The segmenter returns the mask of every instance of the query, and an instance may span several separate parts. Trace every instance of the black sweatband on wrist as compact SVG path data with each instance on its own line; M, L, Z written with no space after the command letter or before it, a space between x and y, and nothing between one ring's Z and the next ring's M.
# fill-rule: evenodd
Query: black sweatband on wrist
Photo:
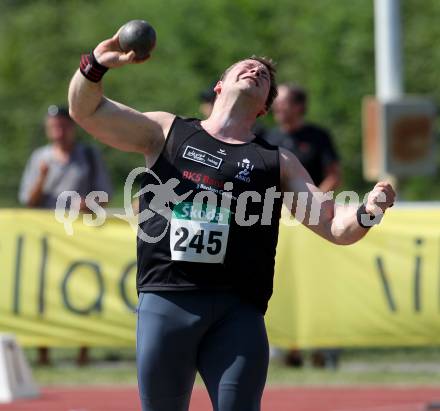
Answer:
M108 70L108 68L100 64L96 59L92 51L88 54L84 54L81 56L80 67L80 72L89 80L96 83L100 81L104 75Z
M366 211L365 204L361 204L358 209L356 215L358 224L362 227L368 229L375 225L379 224L381 220L383 215L380 214L375 216L370 214Z

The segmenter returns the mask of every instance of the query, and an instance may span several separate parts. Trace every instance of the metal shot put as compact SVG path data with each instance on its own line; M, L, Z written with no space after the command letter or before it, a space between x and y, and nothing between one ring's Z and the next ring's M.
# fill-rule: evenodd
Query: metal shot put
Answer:
M121 28L118 35L119 44L122 51L128 52L133 50L135 53L135 60L143 60L148 57L155 46L156 42L156 33L153 27L147 22L143 20L131 20L123 26Z

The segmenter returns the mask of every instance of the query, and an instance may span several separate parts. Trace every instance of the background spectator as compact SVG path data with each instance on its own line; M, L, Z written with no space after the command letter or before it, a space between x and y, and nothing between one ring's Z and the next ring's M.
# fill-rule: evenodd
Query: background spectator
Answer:
M45 121L45 131L50 144L37 149L31 154L22 177L19 194L19 199L22 204L30 207L55 209L57 198L63 191L70 190L77 191L82 198L81 205L82 211L86 209L84 201L85 197L90 191L99 190L107 192L110 196L112 190L109 177L97 150L89 146L76 141L75 124L70 117L66 107L50 106Z
M278 126L270 131L265 138L271 144L283 147L294 153L310 175L315 184L324 192L335 190L341 183L341 174L338 154L335 149L329 132L314 124L304 121L307 110L307 94L304 88L293 84L281 84L278 89L278 96L274 102L272 110ZM329 366L333 368L337 366L339 355L339 349L313 350L311 359L314 366L319 367ZM299 367L303 366L303 355L298 349L292 349L287 352L286 361L291 366Z
M283 147L294 153L309 173L315 184L324 192L336 189L341 183L341 174L339 160L330 135L326 130L314 124L304 121L307 110L307 93L302 87L292 84L281 84L278 89L278 96L274 102L273 107L274 116L278 126L271 130L266 137L267 141L274 145Z
M214 89L216 82L213 82L210 86L201 92L200 92L199 96L200 102L199 110L203 117L204 118L206 118L210 116L216 96Z
M68 190L77 191L81 197L81 210L86 212L85 197L89 192L99 190L107 192L110 198L112 189L109 177L97 150L89 146L76 141L76 127L70 116L66 107L50 106L45 121L45 131L50 144L37 149L31 154L22 177L19 195L19 199L22 204L29 207L54 209L59 195L64 191ZM39 365L50 365L49 351L47 347L39 347ZM78 358L78 364L82 365L88 363L88 352L87 347L81 347Z

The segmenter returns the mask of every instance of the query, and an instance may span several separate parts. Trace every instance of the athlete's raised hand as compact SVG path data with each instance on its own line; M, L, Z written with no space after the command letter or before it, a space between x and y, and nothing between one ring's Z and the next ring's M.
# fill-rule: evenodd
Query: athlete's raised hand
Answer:
M365 205L365 209L369 214L373 215L384 214L385 210L393 205L395 200L396 194L392 186L387 182L382 181L377 183L373 189L368 195L366 204Z
M124 52L121 48L119 42L119 30L112 38L102 41L94 50L94 55L98 63L106 67L111 68L121 67L121 66L132 63L135 64L141 63L146 61L150 56L140 60L136 58L135 52L133 51Z

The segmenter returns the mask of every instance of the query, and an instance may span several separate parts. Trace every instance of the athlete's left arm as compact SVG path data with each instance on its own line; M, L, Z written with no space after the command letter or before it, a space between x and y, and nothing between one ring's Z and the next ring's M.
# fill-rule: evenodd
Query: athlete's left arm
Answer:
M326 194L319 190L315 185L307 172L296 157L287 150L280 148L281 182L282 193L288 192L293 193L293 204L286 204L293 216L297 215L300 221L317 234L335 244L346 245L352 244L364 237L368 230L359 224L357 218L357 208L340 205L336 205L332 198L326 199ZM388 182L378 182L368 196L365 206L366 212L372 216L382 213L394 203L396 193Z

